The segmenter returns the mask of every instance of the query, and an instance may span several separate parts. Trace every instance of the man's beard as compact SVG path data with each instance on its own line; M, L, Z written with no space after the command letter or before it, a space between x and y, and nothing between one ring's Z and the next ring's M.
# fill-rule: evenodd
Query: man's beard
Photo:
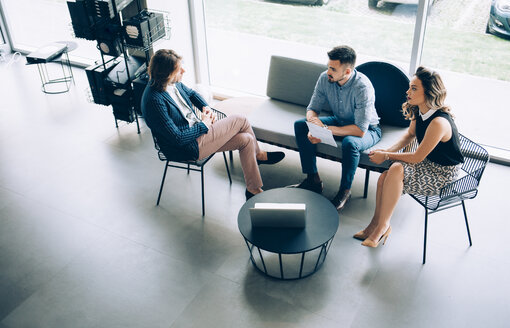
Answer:
M333 76L328 75L328 81L331 83L337 83L341 81L342 81L347 78L347 75L343 75L342 77L337 80L333 80L332 77Z

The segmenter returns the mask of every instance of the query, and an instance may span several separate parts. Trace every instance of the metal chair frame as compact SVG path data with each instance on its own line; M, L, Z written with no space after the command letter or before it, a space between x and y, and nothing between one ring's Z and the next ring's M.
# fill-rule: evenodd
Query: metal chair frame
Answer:
M161 150L153 134L153 138L156 150L158 151L158 156L161 161L165 161L165 167L161 183L156 205L157 206L159 205L165 181L168 167L171 167L181 169L186 169L188 174L191 171L201 172L201 188L202 210L202 216L205 216L204 177L204 167L207 162L216 154L214 153L207 157L201 160L186 160L180 161L178 160L168 159L165 155ZM230 184L232 184L232 180L225 152L223 152L224 161ZM226 116L225 114L217 110L213 109L213 110L217 115L218 120L225 118Z
M427 196L410 194L411 197L424 207L425 211L424 243L423 250L423 265L426 261L427 232L428 220L428 216L437 212L462 205L467 232L469 243L472 247L472 242L464 200L475 198L478 192L478 188L482 175L489 160L489 154L485 149L471 140L459 133L461 151L464 156L464 162L461 169L465 175L440 189L439 195ZM415 143L408 148L410 151L416 149L417 143L415 139Z

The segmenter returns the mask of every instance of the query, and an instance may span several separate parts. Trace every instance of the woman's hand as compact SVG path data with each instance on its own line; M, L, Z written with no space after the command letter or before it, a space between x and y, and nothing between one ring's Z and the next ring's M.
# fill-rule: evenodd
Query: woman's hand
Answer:
M370 152L368 156L369 156L370 161L376 164L380 164L384 162L386 159L387 153L384 151L380 149L378 149Z

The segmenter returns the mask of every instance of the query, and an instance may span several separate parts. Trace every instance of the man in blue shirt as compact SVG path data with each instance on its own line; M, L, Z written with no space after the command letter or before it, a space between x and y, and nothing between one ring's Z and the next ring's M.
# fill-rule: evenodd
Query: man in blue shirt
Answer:
M312 136L309 132L306 121L331 130L335 139L342 141L342 175L339 191L332 201L336 208L340 211L349 199L351 194L350 190L359 160L361 152L375 145L381 139L381 130L379 126L379 118L375 109L375 94L374 89L370 81L366 76L355 69L356 55L355 51L347 46L337 46L328 52L328 70L321 74L316 85L306 113L306 118L295 122L295 134L300 156L303 173L307 174L307 178L295 187L302 188L322 193L323 187L316 165L316 144L322 141ZM332 112L332 116L318 116L328 106Z

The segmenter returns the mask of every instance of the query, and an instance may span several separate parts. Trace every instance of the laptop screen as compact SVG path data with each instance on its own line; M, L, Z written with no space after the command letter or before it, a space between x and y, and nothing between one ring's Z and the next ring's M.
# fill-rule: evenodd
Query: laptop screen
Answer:
M249 208L252 225L252 227L262 227L285 228L304 228L306 224L306 204L298 203L255 203L253 208Z

